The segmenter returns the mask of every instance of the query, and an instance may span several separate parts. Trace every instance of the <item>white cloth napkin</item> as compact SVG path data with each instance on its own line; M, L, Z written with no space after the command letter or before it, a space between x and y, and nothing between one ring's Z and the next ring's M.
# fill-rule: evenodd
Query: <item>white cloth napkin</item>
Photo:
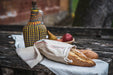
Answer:
M19 56L28 64L31 68L40 62L40 64L44 65L50 69L51 71L57 75L107 75L108 73L108 69L109 65L108 63L98 59L93 60L96 62L96 66L92 67L83 67L70 65L64 64L57 62L55 62L51 60L49 60L45 58L43 60L43 57L38 50L34 50L34 48L32 47L29 48L29 51L25 49L24 50L24 52L22 49L18 49L19 48L24 48L24 47L23 43L24 45L23 36L24 35L12 35L12 36L15 41L15 43L16 49L17 47L16 51Z

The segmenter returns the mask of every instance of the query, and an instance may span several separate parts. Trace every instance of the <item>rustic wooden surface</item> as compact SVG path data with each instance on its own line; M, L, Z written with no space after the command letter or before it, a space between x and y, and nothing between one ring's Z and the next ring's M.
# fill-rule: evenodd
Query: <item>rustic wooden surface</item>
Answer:
M105 35L109 35L113 36L112 32L113 34L113 28L91 28L77 27L60 27L60 24L59 27L54 27L56 26L52 27L47 27L47 29L58 35L60 34L69 33L70 33L74 35L84 35L97 36ZM15 32L12 33L17 33L18 30L18 32L22 32L22 29L24 25L0 25L0 30L1 32L6 31L7 32L12 31L17 31Z
M49 69L44 66L40 64L36 65L35 67L31 69L27 64L18 57L15 51L14 42L14 40L10 38L8 38L9 35L14 34L20 34L23 32L19 31L11 31L0 30L0 67L6 67L10 68L14 70L14 75L22 75L26 73L28 75L28 74L31 75L37 75L35 74L44 75L54 75L54 73L52 73ZM109 63L110 64L109 67L110 65L109 70L109 75L112 75L113 73L112 71L113 67L113 39L103 39L99 37L85 36L74 35L75 39L75 42L73 44L77 45L78 48L89 48L93 49L93 51L97 52L99 55L100 59L105 61ZM52 28L51 29L52 32L53 30L53 33L58 34L58 32L61 32L59 31L56 32L54 31L58 29L58 28L55 29L54 27L52 31ZM76 31L78 30L74 30L72 27L72 30ZM67 28L70 30L71 30L71 28ZM81 28L81 31L84 31L84 29L82 30ZM59 29L59 30L61 29L62 32L62 28ZM64 31L66 31L65 28ZM89 31L87 30L86 30L87 32ZM62 34L64 34L63 31ZM69 31L72 32L74 31ZM0 72L1 74L1 69ZM20 73L22 74L19 74Z

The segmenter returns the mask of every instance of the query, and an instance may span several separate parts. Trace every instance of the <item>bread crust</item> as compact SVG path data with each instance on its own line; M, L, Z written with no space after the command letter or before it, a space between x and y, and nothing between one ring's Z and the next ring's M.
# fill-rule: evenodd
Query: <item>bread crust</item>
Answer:
M99 57L97 53L89 49L84 49L86 50L78 50L81 52L89 58L94 59L98 59L98 57Z
M69 59L74 61L71 63L67 63L69 64L79 66L89 67L94 66L97 64L89 58L88 58L81 52L75 49L71 49L68 56L68 60Z

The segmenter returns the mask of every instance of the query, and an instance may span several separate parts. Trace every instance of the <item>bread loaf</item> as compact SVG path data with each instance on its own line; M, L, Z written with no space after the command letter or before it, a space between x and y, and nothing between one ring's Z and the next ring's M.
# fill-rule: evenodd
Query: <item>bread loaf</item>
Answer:
M89 67L97 65L95 63L95 62L88 58L81 52L77 50L72 48L69 53L68 58L69 59L73 61L72 63L67 63L69 64L79 66Z
M98 59L98 57L99 57L97 53L89 49L85 49L87 50L78 50L81 52L89 58L94 59Z

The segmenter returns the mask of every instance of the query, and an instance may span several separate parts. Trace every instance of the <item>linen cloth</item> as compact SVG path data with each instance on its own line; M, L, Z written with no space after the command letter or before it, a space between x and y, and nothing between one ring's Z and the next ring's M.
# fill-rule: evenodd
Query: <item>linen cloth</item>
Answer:
M67 64L66 63L70 62L70 63L74 61L68 59L68 54L72 47L76 47L77 46L73 45L61 42L52 40L45 39L41 39L43 40L40 40L36 42L35 42L34 46L36 50L37 48L40 52L42 54L49 59L60 62Z
M84 67L69 65L53 61L46 58L43 59L43 57L38 50L36 52L35 49L33 47L29 47L31 48L30 51L25 50L27 51L24 52L23 50L17 48L24 48L24 46L23 35L12 35L12 37L15 41L15 45L18 51L16 51L19 56L28 64L31 68L40 62L40 64L44 65L54 73L57 75L108 75L108 69L109 65L108 63L101 60L97 59L94 60L96 64L96 66L92 67ZM42 59L43 60L40 60L33 57L35 56L36 58L36 53L38 53ZM30 62L31 60L30 64L25 60L23 59L29 59L30 57ZM31 62L35 60L36 61L35 65L33 62ZM20 55L19 53L20 51ZM31 65L32 64L34 65Z

